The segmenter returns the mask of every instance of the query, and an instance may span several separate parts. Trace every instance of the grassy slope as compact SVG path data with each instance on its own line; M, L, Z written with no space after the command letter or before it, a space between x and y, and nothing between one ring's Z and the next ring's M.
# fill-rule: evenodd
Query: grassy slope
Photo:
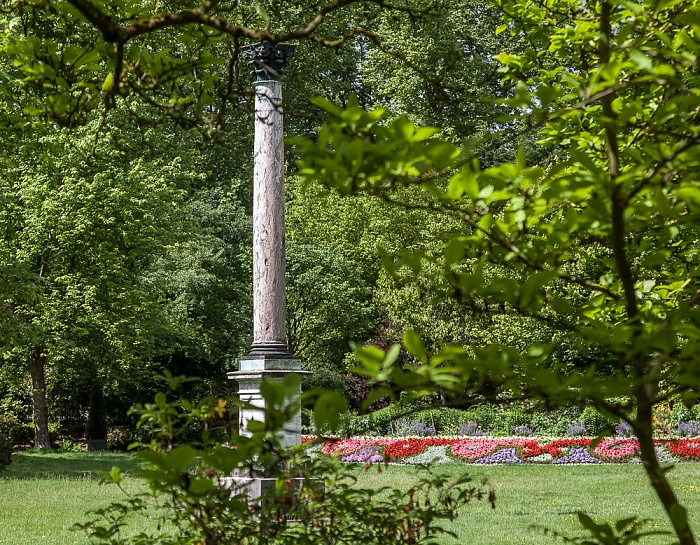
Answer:
M664 517L639 465L573 466L502 466L480 467L447 464L439 469L455 475L466 471L477 480L486 476L497 491L497 510L492 510L486 502L478 502L466 508L463 516L452 530L458 532L461 544L553 544L562 542L528 529L533 523L569 533L578 531L578 524L573 512L583 509L600 520L637 516L657 519L657 527L666 527ZM9 470L0 475L0 541L1 545L45 544L49 545L88 544L86 536L68 530L74 522L85 520L85 511L103 506L121 497L119 491L111 487L100 487L95 471L108 470L115 465L134 471L127 455L111 454L48 454L26 453L15 456ZM693 526L700 531L700 464L681 464L672 471L671 477L681 498L688 508ZM376 469L360 473L362 485L408 487L416 474L413 468L393 466L379 473ZM154 523L144 519L144 524ZM656 542L668 543L667 539Z

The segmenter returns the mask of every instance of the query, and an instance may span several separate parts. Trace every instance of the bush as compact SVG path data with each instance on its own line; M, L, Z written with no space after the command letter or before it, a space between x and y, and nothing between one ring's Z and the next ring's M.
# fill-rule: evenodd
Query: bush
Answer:
M593 407L589 407L584 408L579 420L586 428L586 432L591 435L597 435L606 429L612 429L618 423L607 418L601 414Z
M628 423L623 421L617 424L615 428L615 435L619 437L631 437L635 434L632 428Z
M107 446L108 450L117 451L126 451L129 445L135 442L135 438L134 431L129 426L125 426L115 426L108 428L107 437ZM145 437L141 442L148 442Z
M453 408L444 407L442 408L424 410L417 413L415 419L424 422L428 425L434 426L436 433L442 435L456 435L459 431L464 423L469 421L466 411Z
M141 474L147 485L138 492L93 513L93 519L75 527L86 532L92 543L116 545L154 545L162 543L235 543L293 545L303 542L308 545L365 543L387 545L401 543L434 542L446 532L442 528L445 521L452 521L469 501L488 497L492 504L496 497L463 478L452 483L442 476L429 474L408 490L387 490L379 496L373 488L363 489L356 486L355 468L324 457L309 458L303 446L283 450L276 441L279 430L272 422L283 425L296 410L297 404L273 411L270 399L284 399L289 392L281 385L269 384L264 425L248 437L233 435L229 438L238 448L224 448L203 433L196 445L182 444L181 435L195 419L210 412L211 397L195 404L185 401L170 404L164 394L160 394L162 403L135 408L133 412L140 412L142 426L152 426L151 435L170 444L180 444L171 450L154 442L151 449L135 453L135 457L149 464L149 470ZM250 499L231 479L231 473L241 475L263 475L271 483ZM145 510L155 513L153 526L135 536L120 531L133 519L142 517ZM123 476L115 467L105 479L119 486Z
M561 407L552 411L544 412L534 412L531 416L531 426L536 429L539 435L558 437L564 436L568 436L567 431L568 427L579 420L581 413L580 407Z
M681 423L695 420L693 409L687 407L682 403L676 402L673 407L670 420L670 425L672 429L676 430Z
M465 422L474 421L485 433L496 435L500 432L505 434L505 430L503 422L494 406L490 404L480 404L469 408L464 414Z
M13 450L12 445L8 437L4 432L0 432L0 472L4 469L10 464L11 460L12 450Z
M530 424L531 416L519 409L515 408L507 411L504 416L504 421L506 433L518 435L533 435L532 427ZM530 429L530 433L526 432Z
M687 422L682 422L678 424L677 429L677 434L682 437L695 437L700 435L700 422L694 421Z
M578 437L586 435L586 428L584 424L578 423L570 423L565 429L564 436L569 437Z
M30 422L25 424L16 424L10 429L9 440L13 446L28 447L33 445L35 436L34 425Z
M12 428L20 423L16 416L12 414L0 414L0 433L4 434L8 439Z
M461 436L474 437L478 437L486 435L478 426L476 422L472 420L462 425L457 435Z

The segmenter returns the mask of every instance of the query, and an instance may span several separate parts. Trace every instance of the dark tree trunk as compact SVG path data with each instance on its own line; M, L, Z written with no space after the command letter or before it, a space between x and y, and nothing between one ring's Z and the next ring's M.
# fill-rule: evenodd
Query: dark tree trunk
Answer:
M639 427L637 435L639 441L642 463L649 479L670 520L678 538L679 545L696 545L695 537L688 523L687 511L678 501L674 491L669 482L664 471L660 465L654 449L652 418L652 404L646 392L641 392L637 397L638 403L638 409L637 423Z
M40 348L36 348L30 356L28 362L32 385L33 422L35 430L35 448L42 449L47 449L51 447L50 442L48 426L48 409L45 380L45 357L42 353Z

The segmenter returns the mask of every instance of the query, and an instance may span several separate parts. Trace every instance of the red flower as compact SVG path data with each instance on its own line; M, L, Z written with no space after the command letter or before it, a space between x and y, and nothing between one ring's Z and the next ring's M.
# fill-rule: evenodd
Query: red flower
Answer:
M696 459L700 458L700 440L698 439L682 438L668 443L670 452L675 455L687 458Z

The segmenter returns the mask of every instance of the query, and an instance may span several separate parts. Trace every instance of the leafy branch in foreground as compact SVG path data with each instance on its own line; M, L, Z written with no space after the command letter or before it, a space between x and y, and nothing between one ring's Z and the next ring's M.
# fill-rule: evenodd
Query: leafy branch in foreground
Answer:
M25 114L43 116L65 125L84 123L89 112L104 106L105 110L115 107L118 99L124 99L135 117L147 118L157 112L190 126L202 119L209 121L212 132L217 130L228 104L243 106L251 95L245 68L241 68L240 45L252 42L302 42L328 48L337 48L360 38L371 41L386 54L399 59L429 76L405 55L386 46L375 30L377 19L387 13L408 18L415 23L432 14L436 8L432 2L396 3L379 0L338 0L327 2L262 2L252 5L229 0L188 0L170 5L152 1L134 2L123 0L107 3L90 0L55 0L25 1L5 0L0 5L0 55L10 60L2 77L13 102L21 102ZM25 92L21 99L17 100L18 88Z
M438 263L456 298L475 298L551 324L566 324L567 332L599 356L572 369L552 357L557 331L554 325L550 342L518 340L518 344L488 344L474 338L469 346L447 346L429 355L419 336L407 330L403 342L420 366L395 367L398 348L385 353L371 346L357 351L367 375L419 392L437 388L468 404L470 396L539 400L551 405L592 405L605 414L628 423L639 440L644 468L681 545L696 544L686 516L655 453L652 434L652 407L674 398L691 405L700 397L700 357L696 348L700 335L700 250L700 116L700 81L697 70L700 41L696 31L700 8L696 0L630 2L549 0L535 4L524 0L497 0L505 21L500 32L525 33L535 46L520 54L503 52L498 56L504 80L514 85L514 94L504 102L514 113L541 125L541 143L565 149L565 157L548 165L528 166L522 152L514 162L482 169L470 150L436 137L437 129L417 126L405 117L389 121L386 111L363 111L356 103L344 110L322 101L316 102L330 117L314 142L299 138L302 174L308 183L319 182L343 194L373 194L400 203L406 186L424 192L424 208L462 219L463 231L448 233L441 257L407 256L390 268L407 268L414 277Z
M85 532L92 543L126 544L199 543L205 545L283 543L361 543L390 544L436 543L439 535L452 535L441 523L454 520L463 506L473 499L489 498L493 505L495 494L484 492L484 484L475 484L466 475L453 482L425 468L410 490L360 488L355 484L358 468L318 454L310 456L313 445L281 448L277 440L280 428L299 407L300 400L291 398L299 387L299 377L291 376L281 384L268 382L261 388L267 404L265 423L253 421L249 427L250 436L232 435L230 445L223 445L204 432L196 444L181 442L191 425L210 420L222 404L213 399L191 402L186 400L172 401L163 393L158 394L154 404L135 409L156 438L150 448L134 454L145 466L137 476L149 487L147 492L138 493L92 513L93 519L74 527ZM305 396L317 399L317 422L326 422L346 406L335 393L313 392ZM232 475L266 476L271 484L257 500L248 499L244 490L236 488ZM127 528L131 518L141 516L154 520L152 531L130 536ZM125 476L116 468L104 476L104 480L122 488ZM166 377L174 387L181 383L181 377Z

